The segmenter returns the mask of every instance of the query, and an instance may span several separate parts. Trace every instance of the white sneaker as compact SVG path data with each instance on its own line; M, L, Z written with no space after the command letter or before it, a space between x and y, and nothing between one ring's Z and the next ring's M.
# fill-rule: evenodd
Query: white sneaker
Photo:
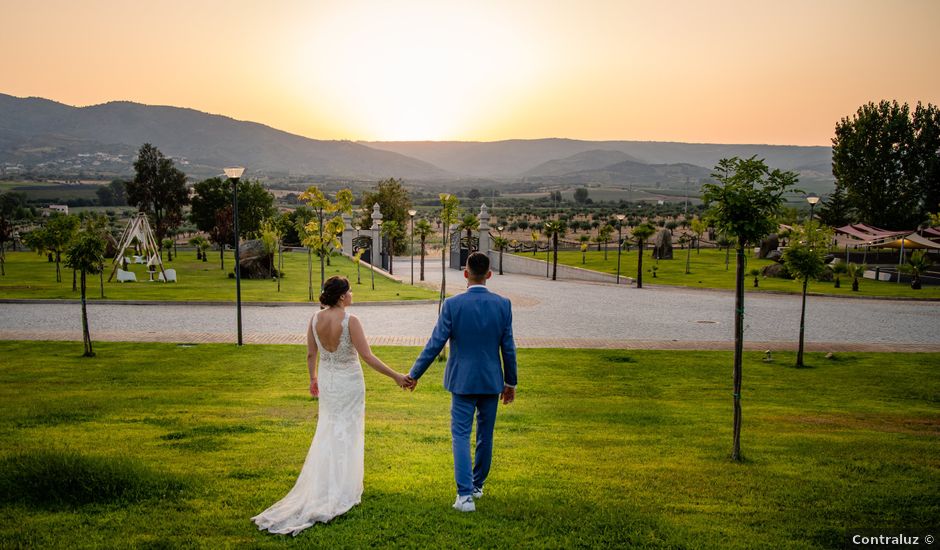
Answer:
M453 508L461 512L475 512L475 506L472 496L459 496L459 494L453 506Z
M473 489L472 496L474 499L478 499L482 498L483 494L483 489L474 487Z

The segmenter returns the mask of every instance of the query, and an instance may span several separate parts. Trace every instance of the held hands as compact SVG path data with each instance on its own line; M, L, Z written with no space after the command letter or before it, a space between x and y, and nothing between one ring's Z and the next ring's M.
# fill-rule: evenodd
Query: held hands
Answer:
M311 381L309 389L311 396L317 398L319 397L319 392L318 381L315 376Z
M399 385L403 390L406 389L412 391L414 391L417 385L417 380L413 378L409 375L404 375Z
M507 386L504 386L504 389L500 396L504 405L507 405L513 402L515 398L515 388Z

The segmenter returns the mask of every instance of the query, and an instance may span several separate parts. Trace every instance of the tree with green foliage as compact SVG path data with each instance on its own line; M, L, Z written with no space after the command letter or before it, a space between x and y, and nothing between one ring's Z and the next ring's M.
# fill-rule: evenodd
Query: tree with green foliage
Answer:
M439 217L443 226L442 243L442 275L438 311L439 316L446 294L446 273L447 269L446 262L449 250L450 226L458 222L459 216L459 199L453 195L442 193L439 197L441 205L441 209Z
M197 252L197 260L207 261L207 250L210 245L209 241L204 236L198 235L188 240L189 244L195 247Z
M912 113L909 106L883 100L876 104L870 102L860 107L852 117L844 117L836 126L832 149L832 169L838 188L844 190L847 204L856 212L861 222L878 227L901 229L915 227L922 222L930 208L940 202L940 110L936 105L918 103Z
M681 246L686 249L687 254L685 266L685 274L691 274L690 267L690 263L692 244L691 242L692 240L688 234L683 233L679 238L678 241Z
M279 248L280 233L275 223L271 220L265 220L262 223L257 235L261 243L261 247L265 255L270 255L270 259L268 263L268 278L275 278L275 273L274 264ZM280 289L280 285L278 280L278 293Z
M586 264L586 253L588 249L591 238L589 235L584 234L579 236L580 249L582 253L582 264Z
M147 213L152 222L157 243L161 243L168 233L182 222L182 207L189 204L189 194L186 184L186 175L174 166L173 161L149 143L145 143L140 149L134 163L135 175L133 181L127 183L126 190L128 204L136 206L138 210Z
M162 260L162 254L164 249L167 250L167 261L170 262L173 260L172 249L174 242L174 240L170 238L164 238L161 243L161 247L160 254Z
M707 216L717 230L737 240L736 258L735 343L733 373L734 384L733 401L733 444L731 458L735 461L741 461L740 445L741 407L740 401L743 353L745 249L748 243L755 244L777 228L776 218L784 201L784 195L796 184L797 176L794 172L783 172L778 169L770 170L763 160L753 156L748 159L733 157L720 160L712 176L718 183L705 184L702 188L703 200L708 212Z
M814 220L809 220L802 226L795 226L790 244L783 253L783 259L788 271L802 281L802 302L800 322L798 351L796 361L796 367L803 367L804 337L806 305L806 293L809 279L818 277L826 270L825 257L833 234L831 229L820 225Z
M388 264L389 268L389 274L393 274L393 256L398 244L403 240L405 235L403 226L394 220L383 221L381 231L384 238L383 243L389 260Z
M544 226L546 237L551 240L553 254L552 269L552 280L557 280L558 243L560 238L562 238L566 235L567 227L566 222L562 220L549 220Z
M655 234L656 230L652 225L647 222L645 222L633 228L632 233L633 237L636 239L638 248L638 266L636 288L642 288L642 259L646 241Z
M818 217L822 223L831 227L841 227L851 222L853 217L852 210L848 203L847 197L843 186L837 184L834 191L822 201L820 208L818 210Z
M598 241L603 245L604 257L604 261L606 262L608 258L608 243L610 239L614 232L614 228L610 223L606 223L598 229Z
M25 203L25 197L24 195L21 203L21 195L18 193L9 192L7 193L0 193L0 275L5 275L5 250L7 242L12 242L14 238L14 221L18 212Z
M102 236L94 231L84 230L77 235L70 243L66 252L67 256L66 266L80 272L80 286L84 352L83 356L90 357L95 355L93 351L89 328L86 301L87 274L99 274L103 270L104 256L106 244Z
M337 235L342 233L345 225L342 218L342 213L351 214L352 210L353 193L348 189L343 189L337 192L335 201L331 201L317 186L310 186L300 197L312 211L314 217L305 227L307 235L304 240L304 244L312 249L320 257L320 272L321 276L320 287L321 293L325 282L325 257L342 246ZM330 214L336 215L327 219Z
M371 217L373 205L378 203L383 217L383 224L391 220L395 221L402 227L406 227L409 218L408 211L413 207L408 193L401 179L389 178L378 183L374 192L367 192L362 195L361 203L362 207L360 217L360 227L368 228L372 226L372 221ZM403 254L406 246L403 239L397 245L394 254Z
M52 253L56 266L56 282L61 283L61 263L62 255L75 235L80 225L80 221L77 216L54 213L49 217L44 226L27 234L26 245L40 254Z
M589 196L589 192L587 188L580 187L582 188L577 188L574 192L574 200L579 204L585 204L588 200Z
M126 183L122 180L116 179L111 181L108 185L103 185L96 190L98 201L101 206L127 206L126 187Z
M224 270L224 254L226 245L234 245L235 240L234 231L234 205L228 204L216 211L214 217L215 221L208 233L210 240L219 247L220 257L220 269Z
M420 241L420 281L425 281L425 267L426 245L427 238L432 234L433 230L429 222L425 219L421 219L416 222L414 230L416 236L418 236Z
M275 216L278 212L274 205L274 196L258 181L239 179L238 184L238 210L240 238L244 239L259 232L264 221Z
M922 287L920 276L926 272L933 263L927 254L925 250L916 250L911 255L907 264L901 265L899 268L902 272L911 274L911 281L910 285L912 289L920 290Z
M690 223L690 227L695 236L697 254L701 253L700 252L700 243L703 235L706 231L708 226L702 219L697 216L692 219Z

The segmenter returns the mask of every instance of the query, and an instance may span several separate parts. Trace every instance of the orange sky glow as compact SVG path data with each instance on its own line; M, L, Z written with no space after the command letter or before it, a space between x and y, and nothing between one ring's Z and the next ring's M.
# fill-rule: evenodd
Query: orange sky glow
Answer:
M121 100L185 107L257 122L316 139L389 140L491 140L552 137L729 143L829 145L835 123L866 102L883 99L940 104L939 2L934 0L650 1L552 0L452 1L164 0L157 2L112 1L0 0L5 25L0 37L0 93L43 97L78 106Z

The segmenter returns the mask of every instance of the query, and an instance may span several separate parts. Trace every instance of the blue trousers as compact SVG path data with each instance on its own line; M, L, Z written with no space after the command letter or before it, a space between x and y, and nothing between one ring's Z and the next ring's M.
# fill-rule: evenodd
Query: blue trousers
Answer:
M493 435L499 395L470 395L452 394L451 425L455 475L458 495L463 496L471 495L474 487L482 488L488 475L492 463ZM477 416L476 451L473 463L471 463L470 440L475 412Z

